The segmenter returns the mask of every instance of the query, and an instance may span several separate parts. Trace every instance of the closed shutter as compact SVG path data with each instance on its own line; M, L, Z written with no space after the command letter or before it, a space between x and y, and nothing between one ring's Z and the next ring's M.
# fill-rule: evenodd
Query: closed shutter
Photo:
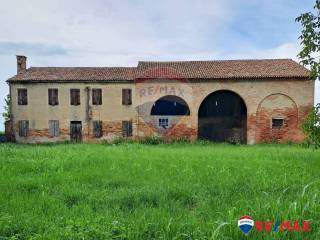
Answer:
M95 105L101 105L102 103L102 89L92 89L92 104Z
M132 103L132 90L130 89L122 89L122 104L125 105L131 105Z
M26 105L28 104L27 89L18 89L18 105Z
M20 122L19 120L19 136L22 137L27 137L29 132L29 121L25 120L21 120Z
M80 105L80 89L70 89L70 104L73 105Z
M53 105L51 106L57 105L59 104L58 97L58 89L48 89L48 101L49 105Z
M102 121L93 121L93 133L96 138L101 138L103 135L102 125Z
M52 137L58 137L60 134L59 125L59 121L57 120L49 120L49 135Z
M130 121L122 121L122 133L123 137L128 137L132 136L132 122Z

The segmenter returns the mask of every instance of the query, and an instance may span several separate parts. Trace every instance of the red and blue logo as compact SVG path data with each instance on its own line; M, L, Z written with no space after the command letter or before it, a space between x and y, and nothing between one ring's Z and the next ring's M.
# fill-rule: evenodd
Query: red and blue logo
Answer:
M246 235L248 235L248 234L253 227L254 225L254 221L251 217L247 216L242 216L238 221L238 225L241 231Z

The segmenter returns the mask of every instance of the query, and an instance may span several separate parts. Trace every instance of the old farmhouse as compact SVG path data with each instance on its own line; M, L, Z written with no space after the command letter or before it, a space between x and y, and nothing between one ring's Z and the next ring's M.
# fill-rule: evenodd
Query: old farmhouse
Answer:
M309 71L292 60L286 59L205 61L147 62L139 62L137 67L33 67L27 68L26 56L17 56L17 75L7 80L10 88L12 114L11 119L6 125L6 132L18 143L52 142L69 140L80 141L100 141L123 137L128 138L141 138L157 136L169 139L206 139L219 142L238 142L251 144L265 142L300 142L304 140L301 124L312 107L314 100L314 81L309 79Z

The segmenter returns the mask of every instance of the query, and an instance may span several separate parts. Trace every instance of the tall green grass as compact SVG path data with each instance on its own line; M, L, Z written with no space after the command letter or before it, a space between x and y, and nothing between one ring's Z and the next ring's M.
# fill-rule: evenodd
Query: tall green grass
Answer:
M294 145L261 145L251 146L198 143L193 144L181 143L150 145L131 143L99 144L18 145L4 144L0 145L0 239L281 239L320 239L320 152ZM237 221L242 215L250 215L255 220L312 220L312 229L311 233L275 232L256 233L253 229L247 238L238 228Z

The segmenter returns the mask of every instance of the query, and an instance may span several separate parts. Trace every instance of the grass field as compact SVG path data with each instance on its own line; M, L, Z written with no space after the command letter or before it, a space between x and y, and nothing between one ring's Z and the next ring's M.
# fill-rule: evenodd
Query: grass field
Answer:
M242 146L210 144L198 144L147 145L131 144L113 145L73 144L41 145L40 146L0 144L0 239L280 239L320 239L320 152L295 145L268 145ZM247 237L238 229L237 222L242 215L249 215L255 220L299 220L312 220L312 229L310 233L287 232L257 232L253 229Z

